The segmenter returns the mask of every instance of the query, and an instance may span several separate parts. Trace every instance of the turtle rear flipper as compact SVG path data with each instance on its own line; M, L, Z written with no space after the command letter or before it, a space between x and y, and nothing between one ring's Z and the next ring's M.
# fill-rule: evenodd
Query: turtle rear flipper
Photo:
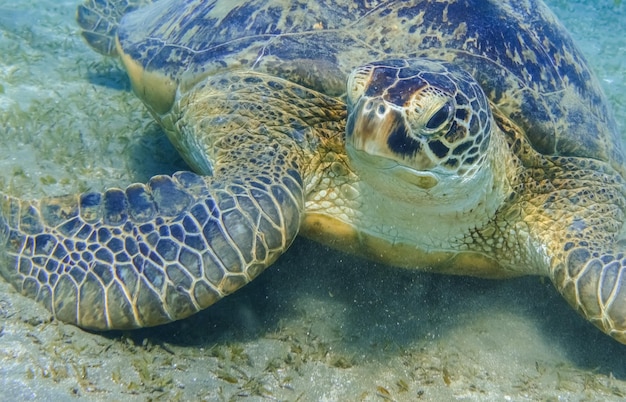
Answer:
M104 55L113 56L117 55L115 40L119 23L122 17L129 12L143 6L155 2L152 0L86 0L83 4L78 6L76 18L78 23L81 28L81 35L94 50Z

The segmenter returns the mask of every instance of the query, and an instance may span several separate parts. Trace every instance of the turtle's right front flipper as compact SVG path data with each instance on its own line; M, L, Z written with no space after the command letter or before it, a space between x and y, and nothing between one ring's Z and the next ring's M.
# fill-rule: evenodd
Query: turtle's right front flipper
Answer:
M125 190L113 189L103 192L45 199L39 202L24 202L8 196L0 197L0 247L2 254L0 273L22 293L41 301L58 319L86 328L103 330L132 328L156 325L183 318L205 308L249 282L274 261L289 245L296 235L300 224L303 200L301 178L295 170L289 169L274 180L266 176L249 176L246 183L235 178L226 182L182 171L172 176L155 176L147 185L135 184Z

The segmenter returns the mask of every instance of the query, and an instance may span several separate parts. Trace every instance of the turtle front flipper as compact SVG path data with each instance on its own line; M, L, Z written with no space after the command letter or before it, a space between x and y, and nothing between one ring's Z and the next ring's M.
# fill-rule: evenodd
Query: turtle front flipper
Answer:
M604 332L626 345L626 249L620 252L606 252L602 253L594 252L586 247L578 246L570 251L564 263L560 264L554 272L554 281L558 289L570 304L587 319Z
M619 238L625 216L626 202L626 182L609 164L597 160L560 157L546 157L542 175L534 173L541 181L525 180L526 188L533 194L527 203L525 222L529 223L543 245L536 248L541 257L549 266L549 274L555 286L573 308L605 333L626 344L626 250ZM533 168L528 173L528 177L533 176Z
M172 176L155 176L147 185L135 184L125 190L111 189L105 192L45 199L38 202L26 202L5 195L0 197L0 249L4 258L0 263L0 273L20 291L44 303L58 319L91 329L116 329L152 326L183 318L207 307L246 284L277 259L289 246L297 234L304 216L305 192L321 162L313 160L330 151L329 143L342 143L346 104L287 81L258 74L242 72L211 77L185 92L168 114L158 117L174 144L192 167L205 176L182 171Z
M0 199L0 248L4 248L0 271L19 291L43 303L59 320L92 329L124 329L156 325L183 318L203 309L246 284L273 262L290 244L298 232L303 202L301 179L295 169L287 170L277 179L266 176L226 182L186 172L152 178L147 185L135 184L125 190L113 189L103 192L45 199L39 202L26 202L5 196Z
M152 3L157 0L86 0L84 3L78 6L76 17L78 23L81 28L81 34L86 41L93 49L102 54L112 56L116 55L116 37L118 24L124 15L142 6Z

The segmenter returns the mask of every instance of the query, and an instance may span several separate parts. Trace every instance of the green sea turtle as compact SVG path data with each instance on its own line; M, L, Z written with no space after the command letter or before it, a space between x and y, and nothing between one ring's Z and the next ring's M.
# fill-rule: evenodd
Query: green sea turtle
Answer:
M500 278L529 274L549 276L558 290L577 311L609 335L626 343L625 249L618 240L626 206L624 157L614 122L598 84L567 32L539 0L412 0L317 0L162 0L158 1L90 0L78 8L78 21L89 44L101 53L119 56L128 72L132 86L194 171L154 177L147 183L96 193L23 201L4 194L0 202L0 244L4 249L0 273L21 292L43 302L58 319L90 329L132 328L156 325L186 317L212 304L251 281L285 252L298 233L341 249L398 266L444 273Z

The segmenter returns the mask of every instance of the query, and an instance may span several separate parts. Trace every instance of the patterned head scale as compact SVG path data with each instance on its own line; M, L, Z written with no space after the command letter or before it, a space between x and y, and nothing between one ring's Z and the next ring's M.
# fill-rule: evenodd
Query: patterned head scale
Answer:
M491 116L487 99L479 84L467 72L451 64L425 59L390 60L366 64L354 70L348 81L348 93L349 115L347 127L347 142L352 154L387 166L400 165L416 171L428 171L439 174L464 176L473 174L484 162L490 138ZM381 158L387 162L380 162Z

